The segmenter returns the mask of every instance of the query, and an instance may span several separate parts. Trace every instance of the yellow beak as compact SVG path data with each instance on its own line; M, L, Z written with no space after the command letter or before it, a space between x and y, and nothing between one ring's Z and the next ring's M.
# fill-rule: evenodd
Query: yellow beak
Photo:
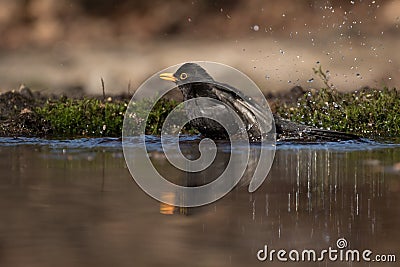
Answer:
M175 82L178 80L178 79L173 76L173 73L161 73L159 77L164 80Z

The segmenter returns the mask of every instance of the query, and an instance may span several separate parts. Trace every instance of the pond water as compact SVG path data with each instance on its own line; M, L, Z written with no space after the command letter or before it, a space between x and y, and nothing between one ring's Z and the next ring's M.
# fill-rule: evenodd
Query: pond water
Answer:
M345 238L349 248L362 251L369 248L375 254L395 255L400 259L400 165L400 146L380 143L290 144L278 144L272 169L262 186L255 193L249 194L245 185L239 185L219 201L199 208L177 208L161 204L144 193L133 180L125 164L120 139L84 139L67 141L5 138L0 140L1 171L0 176L0 266L273 266L283 266L288 263L279 262L276 258L262 262L257 259L257 253L267 245L269 250L275 249L296 250L313 249L317 252L330 247L337 249L337 239ZM148 147L152 160L159 170L178 176L170 167L160 150L159 140L153 138ZM331 262L326 258L320 263L299 262L305 266L316 265L320 266L363 265L395 266L395 263L365 263ZM224 149L220 158L224 160Z

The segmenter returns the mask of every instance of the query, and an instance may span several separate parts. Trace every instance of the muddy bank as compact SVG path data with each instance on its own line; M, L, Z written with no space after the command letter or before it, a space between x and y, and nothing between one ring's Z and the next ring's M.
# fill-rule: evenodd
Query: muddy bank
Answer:
M15 91L10 91L0 94L0 136L44 136L48 133L50 126L48 123L42 120L35 111L36 107L42 106L46 101L46 97L39 94L40 93L33 94L28 88L21 87L21 90Z

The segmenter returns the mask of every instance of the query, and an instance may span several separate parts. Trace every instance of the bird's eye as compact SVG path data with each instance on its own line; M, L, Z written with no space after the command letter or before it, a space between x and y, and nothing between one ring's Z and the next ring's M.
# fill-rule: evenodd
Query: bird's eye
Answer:
M189 76L185 73L181 73L180 75L180 79L183 80L184 80Z

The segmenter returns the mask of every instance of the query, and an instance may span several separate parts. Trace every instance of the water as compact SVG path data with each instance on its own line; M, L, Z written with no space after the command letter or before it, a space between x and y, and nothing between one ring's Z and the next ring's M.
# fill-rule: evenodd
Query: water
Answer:
M246 186L239 186L222 199L212 204L198 208L181 209L162 204L147 196L133 181L125 164L119 139L87 139L63 141L52 140L0 138L1 173L0 178L0 266L257 266L286 265L275 258L273 262L259 262L255 254L266 245L271 249L314 249L318 251L330 247L336 248L337 238L346 238L350 249L369 249L375 253L400 255L399 239L400 211L400 173L395 164L400 162L400 146L378 143L340 143L319 145L301 144L280 144L277 148L274 165L266 181L254 194L248 194ZM160 150L158 138L149 137L149 154L159 170L178 176L167 163ZM326 260L315 264L319 266L339 266L350 263L330 262ZM196 139L186 138L185 143L186 147L191 145ZM394 263L380 263L379 266L395 266ZM309 262L301 262L302 266L310 266Z

